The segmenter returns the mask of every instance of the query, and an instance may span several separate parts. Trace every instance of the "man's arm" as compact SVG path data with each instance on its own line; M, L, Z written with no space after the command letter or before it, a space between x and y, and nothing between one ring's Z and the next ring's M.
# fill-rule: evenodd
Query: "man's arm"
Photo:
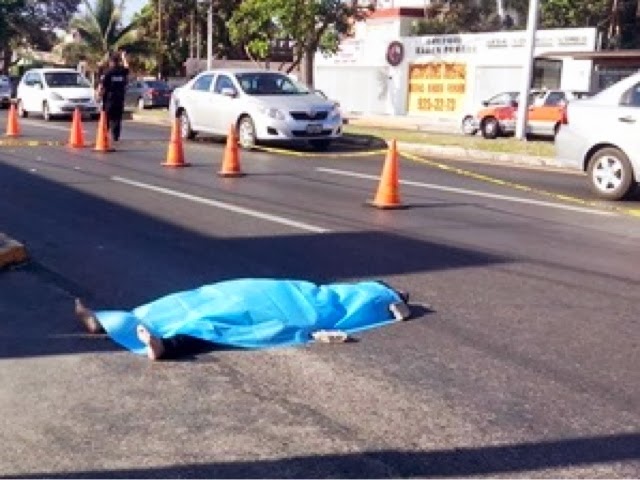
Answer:
M124 68L128 70L129 68L129 64L127 59L127 55L125 51L122 51L121 54L122 64Z

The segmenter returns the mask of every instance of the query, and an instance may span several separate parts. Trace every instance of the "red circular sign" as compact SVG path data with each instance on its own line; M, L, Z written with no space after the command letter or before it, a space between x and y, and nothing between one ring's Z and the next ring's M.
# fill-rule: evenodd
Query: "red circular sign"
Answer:
M404 46L401 42L397 41L392 41L388 46L386 55L386 59L389 64L394 67L399 65L403 61L404 57Z

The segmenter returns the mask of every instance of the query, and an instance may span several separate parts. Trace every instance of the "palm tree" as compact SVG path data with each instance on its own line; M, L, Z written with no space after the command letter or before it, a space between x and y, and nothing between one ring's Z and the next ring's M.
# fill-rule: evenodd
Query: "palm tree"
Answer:
M111 52L123 49L130 53L145 55L151 52L151 45L144 39L139 38L137 34L138 21L134 20L126 25L122 25L122 13L124 5L124 0L120 0L118 4L113 0L95 0L95 4L91 5L88 0L84 0L85 12L71 21L70 27L78 33L80 41L74 44L70 44L63 50L63 55L68 58L80 57L86 61L90 69L95 71Z

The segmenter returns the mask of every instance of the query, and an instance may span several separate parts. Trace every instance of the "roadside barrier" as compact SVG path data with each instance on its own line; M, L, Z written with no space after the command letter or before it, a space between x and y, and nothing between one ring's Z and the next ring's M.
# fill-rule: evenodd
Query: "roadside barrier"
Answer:
M177 168L190 166L190 164L185 161L183 144L180 132L180 119L176 118L173 123L169 145L167 151L166 161L162 164L163 166Z
M97 132L96 144L94 149L95 151L105 153L115 151L111 148L110 143L107 120L107 115L105 111L101 111L100 116Z
M74 111L71 127L69 139L68 146L72 148L85 148L84 135L80 111L77 107Z
M17 111L15 103L12 102L9 111L6 130L6 137L20 137L20 128L19 124Z
M229 129L221 169L218 173L219 176L224 177L240 177L245 175L241 170L240 164L238 142L234 125L232 124Z
M399 188L399 167L398 154L396 140L394 139L390 141L378 187L374 200L366 203L371 206L381 209L400 209L405 208L400 201Z

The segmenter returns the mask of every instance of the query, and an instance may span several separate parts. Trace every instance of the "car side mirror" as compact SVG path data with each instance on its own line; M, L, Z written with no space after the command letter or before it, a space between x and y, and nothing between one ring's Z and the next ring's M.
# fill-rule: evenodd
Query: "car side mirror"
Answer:
M485 108L486 107L489 105L489 102L485 100L485 101L482 102L482 104Z
M510 103L511 107L516 108L518 107L518 102L514 101L511 101Z
M226 87L228 88L224 88L221 90L221 94L228 97L235 98L237 95L237 91L233 88L232 88Z

